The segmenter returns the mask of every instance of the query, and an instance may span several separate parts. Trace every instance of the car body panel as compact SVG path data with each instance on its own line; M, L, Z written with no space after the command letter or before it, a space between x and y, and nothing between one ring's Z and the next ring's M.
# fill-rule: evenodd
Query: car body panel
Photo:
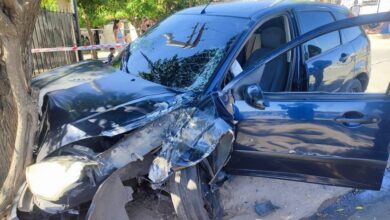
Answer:
M39 91L39 98L38 103L40 108L42 107L43 103L44 96L49 92L58 90L65 89L79 85L100 78L117 71L116 69L97 60L93 60L89 61L84 61L77 63L56 68L48 71L33 78L31 82L31 87L34 89Z
M361 34L359 37L350 42L350 43L353 48L355 53L354 56L354 76L356 77L360 75L361 74L365 74L369 80L371 73L371 46L369 38L364 34ZM366 88L368 84L368 82L367 81L365 86Z
M347 82L347 78L350 77L350 78L354 77L354 59L350 56L355 52L350 44L345 44L337 47L331 50L310 59L305 62L305 66L307 74L307 85L308 91L340 92L344 89ZM341 59L345 59L344 61L341 61ZM345 58L343 56L348 56Z
M385 95L358 95L322 94L314 93L308 94L292 93L290 94L271 95L263 94L268 106L264 111L249 106L245 101L237 101L235 105L237 110L235 118L238 122L237 127L237 136L233 154L227 170L236 174L251 173L251 175L268 175L283 176L297 180L332 184L353 187L380 189L383 174L387 164L389 139L386 134L390 133L390 114L390 97ZM367 117L367 124L350 124L338 122L342 117L351 118Z
M97 79L72 87L50 92L46 94L42 113L42 120L39 139L37 144L39 153L37 159L40 160L57 149L69 144L88 138L100 136L104 136L111 137L134 129L149 122L158 116L158 112L163 111L176 103L176 97L179 93L160 85L145 80L139 77L128 74L121 71L117 71Z
M353 39L351 39L350 32L346 29L341 30L341 35L342 43L349 44L352 48L352 53L349 54L354 63L353 68L353 73L348 75L347 76L343 84L347 84L348 81L355 78L360 78L364 91L367 87L371 73L371 44L369 38L362 27L353 27L357 30L352 31L352 33L358 31L361 33ZM334 12L333 13L338 20L346 19L349 18L349 11L345 9L346 10L342 10Z
M320 51L320 54L313 57L309 58L308 46L306 44L302 49L302 55L306 76L300 78L307 78L306 85L300 87L308 91L340 92L344 92L348 86L349 81L357 77L356 70L356 61L360 64L365 63L369 63L368 55L371 53L366 49L369 44L367 37L363 32L359 35L359 37L351 42L345 40L346 37L344 31L340 31L332 32L333 36L338 36L339 45L327 51L323 52ZM325 8L318 10L305 8L305 10L293 10L297 17L302 13L308 12L321 14L329 16L334 21L348 18L348 11L340 9L338 10L332 10ZM298 27L302 26L301 20L297 19ZM358 41L360 42L360 46L353 46ZM305 34L301 28L300 35Z
M362 188L375 189L380 188L389 153L389 124L390 98L389 94L360 94L326 93L321 92L313 93L281 92L283 93L263 93L264 110L260 110L251 106L239 96L235 102L235 118L238 122L237 139L231 159L226 168L229 173L240 175L251 175L296 180L307 182ZM318 36L341 29L363 24L381 21L390 20L390 14L383 14L360 17L335 22L304 34L279 48L259 62L257 66L243 73L231 81L223 90L236 93L252 83L255 76L261 74L264 69L264 65L280 55ZM346 119L355 123L348 124L345 119Z

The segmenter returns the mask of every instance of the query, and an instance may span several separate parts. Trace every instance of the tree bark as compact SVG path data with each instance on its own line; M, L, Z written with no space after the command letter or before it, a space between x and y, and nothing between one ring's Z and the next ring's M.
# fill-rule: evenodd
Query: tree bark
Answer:
M91 45L95 45L95 40L94 35L92 31L92 26L90 21L87 15L85 15L85 18L87 30L89 36L89 40ZM98 59L97 51L95 50L91 50L93 59Z
M37 126L37 113L35 93L30 87L30 80L32 75L31 52L31 40L36 18L39 12L40 0L25 0L21 1L11 0L0 0L0 188L0 213L4 213L10 206L16 193L24 180L24 169L31 161L35 134Z

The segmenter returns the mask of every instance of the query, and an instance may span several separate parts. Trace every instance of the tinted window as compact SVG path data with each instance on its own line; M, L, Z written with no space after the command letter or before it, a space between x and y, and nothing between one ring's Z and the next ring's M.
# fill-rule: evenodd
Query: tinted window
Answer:
M354 40L362 34L362 31L360 27L350 27L352 28L343 29L341 30L342 36L342 42L345 43L349 42ZM334 14L337 18L337 20L340 20L349 18L349 14L348 10L345 9L344 11L340 12L341 11L335 12L334 13Z
M306 33L321 26L331 23L335 21L333 17L329 12L315 11L306 11L302 12L298 12L298 17L301 33L302 34ZM339 45L340 45L340 41L339 32L337 31L319 37L312 40L304 44L304 47L306 52L305 56L307 59L313 57L329 50Z
M147 80L181 91L198 91L202 90L208 82L215 70L225 57L226 53L238 37L245 29L248 19L198 15L175 15L168 18L156 26L140 38L133 42L124 56L128 58L122 66L126 66L129 73L138 75Z
M350 28L344 29L341 31L343 38L343 43L349 42L352 41L361 35L362 33L361 29L358 27L352 27Z

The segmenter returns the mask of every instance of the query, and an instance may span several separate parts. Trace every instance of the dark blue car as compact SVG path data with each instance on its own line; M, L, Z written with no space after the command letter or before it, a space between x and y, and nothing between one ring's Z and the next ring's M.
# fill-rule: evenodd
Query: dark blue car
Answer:
M124 186L123 181L136 178L153 187L170 193L175 208L180 219L201 219L218 218L222 215L218 200L217 186L223 183L227 175L259 176L366 189L380 189L389 154L390 124L390 90L383 94L363 94L369 81L370 65L370 43L360 26L390 20L389 13L347 19L348 13L345 9L331 5L264 1L258 2L215 4L192 8L179 12L158 24L123 51L119 70L94 62L86 62L54 70L35 78L32 87L41 90L41 123L34 156L36 163L27 168L25 185L22 190L17 209L19 218L38 219L82 216L88 219L125 219L124 205L129 199L129 186Z

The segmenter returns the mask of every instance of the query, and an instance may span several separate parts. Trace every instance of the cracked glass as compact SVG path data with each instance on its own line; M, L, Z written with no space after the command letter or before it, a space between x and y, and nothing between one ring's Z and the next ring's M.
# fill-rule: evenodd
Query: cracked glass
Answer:
M170 17L154 27L143 36L132 43L127 52L124 66L127 72L133 74L138 75L145 79L171 88L180 91L202 91L205 86L239 35L243 32L248 21L247 19L227 17L198 15L182 15L178 14Z

